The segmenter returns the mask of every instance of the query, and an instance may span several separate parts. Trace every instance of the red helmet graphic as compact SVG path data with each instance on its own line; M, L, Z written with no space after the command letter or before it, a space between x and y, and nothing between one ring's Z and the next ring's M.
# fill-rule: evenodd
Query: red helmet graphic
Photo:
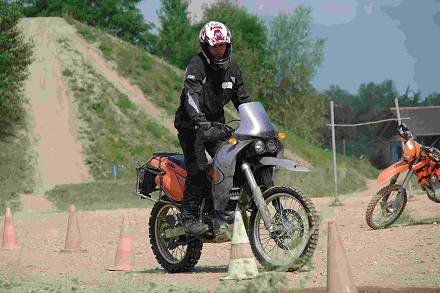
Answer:
M222 23L214 21L209 21L201 30L199 36L200 46L205 57L207 61L211 66L215 70L221 69L225 69L229 66L230 62L231 49L231 33L227 26ZM215 59L209 51L209 46L214 47L212 46L221 45L226 43L226 49L223 58Z

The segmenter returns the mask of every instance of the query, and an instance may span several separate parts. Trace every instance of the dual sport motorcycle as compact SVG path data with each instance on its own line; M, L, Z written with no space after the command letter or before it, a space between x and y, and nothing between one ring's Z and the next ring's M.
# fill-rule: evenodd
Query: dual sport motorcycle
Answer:
M283 140L286 135L277 132L260 102L250 102L239 106L240 123L238 129L234 129L226 124L231 137L220 146L208 168L207 175L212 183L212 197L213 205L201 204L200 221L209 225L210 230L204 234L196 237L186 235L183 227L182 210L183 192L185 184L186 172L183 155L174 153L156 153L144 164L137 167L137 177L136 192L141 198L154 201L149 221L149 237L152 250L159 264L168 272L174 273L192 270L199 260L204 243L220 243L230 241L230 232L218 235L214 232L213 211L208 206L225 211L230 217L227 221L232 222L236 211L241 212L249 238L252 250L257 260L266 267L286 271L293 271L302 267L312 255L318 240L318 227L316 210L310 199L297 188L285 186L275 186L273 180L279 168L284 168L293 171L308 172L308 169L295 162L283 158ZM153 199L152 194L155 190L159 193L157 199Z
M406 124L403 123L398 126L398 130L403 146L402 158L381 172L377 180L381 184L390 183L381 189L371 200L367 208L366 215L367 225L373 229L382 229L387 227L394 223L400 216L404 210L407 202L407 193L406 189L413 174L417 177L419 186L425 192L429 199L436 203L440 203L440 151L433 147L424 146L416 141L413 134ZM402 184L396 184L400 175L404 176Z

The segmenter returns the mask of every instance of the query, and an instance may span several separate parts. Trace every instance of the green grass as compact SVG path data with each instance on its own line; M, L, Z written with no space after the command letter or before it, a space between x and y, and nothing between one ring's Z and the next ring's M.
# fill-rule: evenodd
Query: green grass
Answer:
M298 188L305 192L310 197L317 197L334 196L333 169L328 167L326 168L318 168L312 167L310 172L297 172L285 170L284 169L280 170L275 180L275 184L279 184L293 186ZM338 194L345 194L364 189L365 184L365 178L357 173L355 172L350 172L346 169L338 169Z
M96 281L91 282L75 276L54 277L44 273L36 273L32 275L22 276L16 271L19 269L13 266L6 271L0 272L0 292L96 292L166 292L206 292L208 288L192 286L186 283L156 282L148 280L142 276L142 272L113 273L112 278L108 280L103 272ZM210 287L208 291L215 292L274 292L287 291L287 273L266 272L268 273L261 273L254 279L250 280L222 282L215 288ZM295 290L290 288L290 292L298 292Z
M106 60L115 64L118 74L129 80L133 84L138 86L146 96L151 97L150 100L158 106L166 110L168 114L173 116L180 102L180 93L183 82L183 71L165 63L160 62L159 58L153 56L139 48L128 43L119 40L96 28L90 27L70 18L66 18L67 22L75 27L80 34L90 43L95 43L103 55Z
M15 210L20 209L20 200L19 195L23 193L31 193L35 185L34 178L34 164L32 151L29 146L30 142L27 134L28 130L27 126L21 125L23 126L17 126L13 131L11 135L5 136L0 138L0 181L1 185L0 192L0 214L4 214L4 208L8 206Z
M410 225L415 222L415 220L412 216L408 210L404 210L400 216L392 226L399 226L406 225Z
M165 282L155 282L147 280L139 280L140 278L135 279L136 275L140 276L141 274L128 273L116 274L108 281L104 279L104 274L101 274L100 278L93 284L77 277L72 276L61 278L55 278L43 273L34 274L24 277L12 272L6 272L2 271L0 274L0 292L10 292L14 293L23 292L96 292L124 292L128 293L147 292L204 292L201 290L194 289L187 285L169 283Z
M314 167L327 166L332 167L332 162L333 158L331 149L325 149L312 143L281 127L277 127L282 131L286 132L287 136L285 142L286 147L290 149L311 163ZM352 170L367 178L375 178L378 174L379 171L374 167L371 164L367 159L360 160L354 157L348 156L344 156L341 154L337 154L337 164L338 168L352 169Z
M96 179L103 179L111 177L111 167L114 163L119 166L123 178L135 179L135 169L138 163L147 160L153 152L164 151L176 151L180 149L177 138L165 128L154 122L147 112L133 104L126 95L122 93L111 83L104 78L89 64L87 60L69 44L64 42L59 44L63 49L64 54L60 54L62 61L64 78L75 100L81 122L79 127L80 139L83 145L86 161L91 171L92 176Z
M97 37L96 33L91 30L90 30L85 27L78 30L78 33L82 35L88 42L96 42L97 38Z
M75 204L75 207L79 210L93 210L106 209L129 208L148 207L152 204L150 201L141 199L136 195L135 191L136 178L130 179L110 179L87 183L77 184L72 184L60 185L49 191L46 194L49 200L55 203L57 208L60 210L68 210L69 204Z
M331 196L334 192L334 176L332 151L321 147L309 142L286 129L278 126L278 129L286 133L285 147L291 150L309 162L313 166L310 173L291 172L289 176L285 175L280 178L282 183L296 186L301 188L310 196ZM358 191L365 189L366 183L366 178L371 179L378 177L379 170L372 166L368 159L360 160L354 157L344 156L341 154L337 154L338 184L338 193L343 194Z
M425 225L440 224L440 216L438 217L432 217L419 219L415 219L410 213L409 211L405 210L399 218L392 226L406 226L421 225Z

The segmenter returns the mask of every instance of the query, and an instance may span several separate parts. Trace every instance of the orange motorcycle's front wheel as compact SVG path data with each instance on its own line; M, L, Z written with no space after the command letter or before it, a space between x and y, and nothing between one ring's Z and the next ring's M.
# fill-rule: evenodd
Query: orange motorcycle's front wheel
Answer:
M382 229L386 228L396 222L401 215L405 208L407 201L407 197L406 190L401 185L391 184L381 189L371 200L367 208L366 215L366 221L369 227L373 229Z

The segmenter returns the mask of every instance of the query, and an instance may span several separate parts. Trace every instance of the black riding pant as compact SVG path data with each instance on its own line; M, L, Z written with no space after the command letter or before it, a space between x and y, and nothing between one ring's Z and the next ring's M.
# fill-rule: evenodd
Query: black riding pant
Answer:
M184 190L183 213L185 217L195 217L198 215L202 199L205 198L205 204L207 208L212 207L211 184L206 174L208 162L205 152L205 149L211 157L214 157L217 150L223 141L213 142L205 142L199 134L195 130L189 129L181 129L178 133L179 141L183 151L187 174Z

